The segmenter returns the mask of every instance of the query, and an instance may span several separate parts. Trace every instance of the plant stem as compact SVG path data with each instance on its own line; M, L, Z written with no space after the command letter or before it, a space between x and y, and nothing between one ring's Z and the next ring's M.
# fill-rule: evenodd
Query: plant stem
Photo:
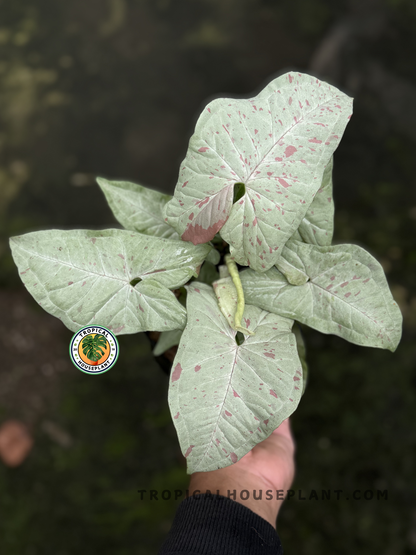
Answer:
M235 262L231 259L231 255L227 254L224 259L228 269L230 275L236 288L237 294L237 309L234 318L234 324L236 328L241 327L241 321L243 316L245 304L244 294L237 266Z

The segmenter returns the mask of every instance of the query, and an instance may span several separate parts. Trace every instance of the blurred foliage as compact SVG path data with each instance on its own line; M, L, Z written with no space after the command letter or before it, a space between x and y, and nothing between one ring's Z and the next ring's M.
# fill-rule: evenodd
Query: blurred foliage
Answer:
M415 418L416 243L416 161L415 64L410 63L410 53L416 51L416 16L414 0L166 0L75 0L65 3L48 0L9 2L0 2L0 285L19 290L34 313L39 309L22 287L10 255L6 238L36 229L117 227L94 180L96 175L134 181L171 193L195 121L204 104L217 94L250 95L287 68L317 74L355 97L354 114L334 161L335 242L359 243L380 260L404 317L404 338L396 353L358 347L304 328L310 374L308 388L292 421L298 445L295 489L389 489L389 501L287 501L277 526L286 552L313 555L323 552L405 554L416 552L416 529L414 459L416 439L412 424ZM67 431L73 442L65 447L35 427L36 449L19 469L0 468L0 551L12 555L64 555L82 552L123 555L137 550L144 555L155 552L169 529L177 504L173 501L140 501L137 489L182 489L188 481L167 404L167 379L152 360L144 335L120 337L121 354L115 368L98 378L75 372L61 377L61 394L46 416ZM70 332L62 335L62 348L66 353ZM8 410L0 407L1 419L8 417Z
M107 553L131 553L132 548L140 546L139 552L145 555L153 553L152 549L168 531L175 501L140 502L139 489L167 489L174 483L176 489L185 489L187 484L185 465L175 445L176 438L166 400L168 379L155 365L148 348L147 340L143 334L139 336L124 336L120 338L120 346L123 357L114 369L101 379L89 379L77 372L69 379L53 417L61 429L70 431L70 440L66 446L55 443L39 429L35 437L36 446L28 461L19 469L0 469L1 502L0 545L4 554L71 554L85 551ZM146 536L150 547L148 551L146 544Z

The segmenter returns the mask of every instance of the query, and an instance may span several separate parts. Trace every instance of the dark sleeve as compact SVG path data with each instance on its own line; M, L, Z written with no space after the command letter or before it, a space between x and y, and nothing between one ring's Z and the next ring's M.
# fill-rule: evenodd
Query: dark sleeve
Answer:
M282 555L283 553L280 540L274 528L264 519L243 505L224 496L203 494L187 498L181 502L176 513L170 532L158 555L274 555Z

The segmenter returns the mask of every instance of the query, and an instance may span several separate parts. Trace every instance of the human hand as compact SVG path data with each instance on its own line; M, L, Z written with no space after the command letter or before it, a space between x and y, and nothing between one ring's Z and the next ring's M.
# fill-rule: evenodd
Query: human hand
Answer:
M191 475L189 490L189 495L210 491L228 497L228 491L236 491L235 501L241 503L266 520L275 528L278 513L283 502L284 495L290 487L293 481L295 471L294 458L295 446L288 418L266 439L257 445L236 463L225 468L207 472L197 472ZM242 500L239 493L246 489L249 493L248 499ZM266 490L272 490L272 499L266 499ZM261 499L254 499L253 492L254 490L257 498L262 491ZM282 495L276 495L280 491L284 491Z

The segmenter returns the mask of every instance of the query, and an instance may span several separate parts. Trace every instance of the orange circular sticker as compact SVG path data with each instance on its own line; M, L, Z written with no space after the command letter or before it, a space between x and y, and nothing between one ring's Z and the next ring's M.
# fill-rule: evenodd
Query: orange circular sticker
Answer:
M93 374L100 374L109 370L115 363L118 357L119 347L116 337L111 331L101 326L87 326L80 329L72 338L69 349L71 360L78 369L86 373Z

